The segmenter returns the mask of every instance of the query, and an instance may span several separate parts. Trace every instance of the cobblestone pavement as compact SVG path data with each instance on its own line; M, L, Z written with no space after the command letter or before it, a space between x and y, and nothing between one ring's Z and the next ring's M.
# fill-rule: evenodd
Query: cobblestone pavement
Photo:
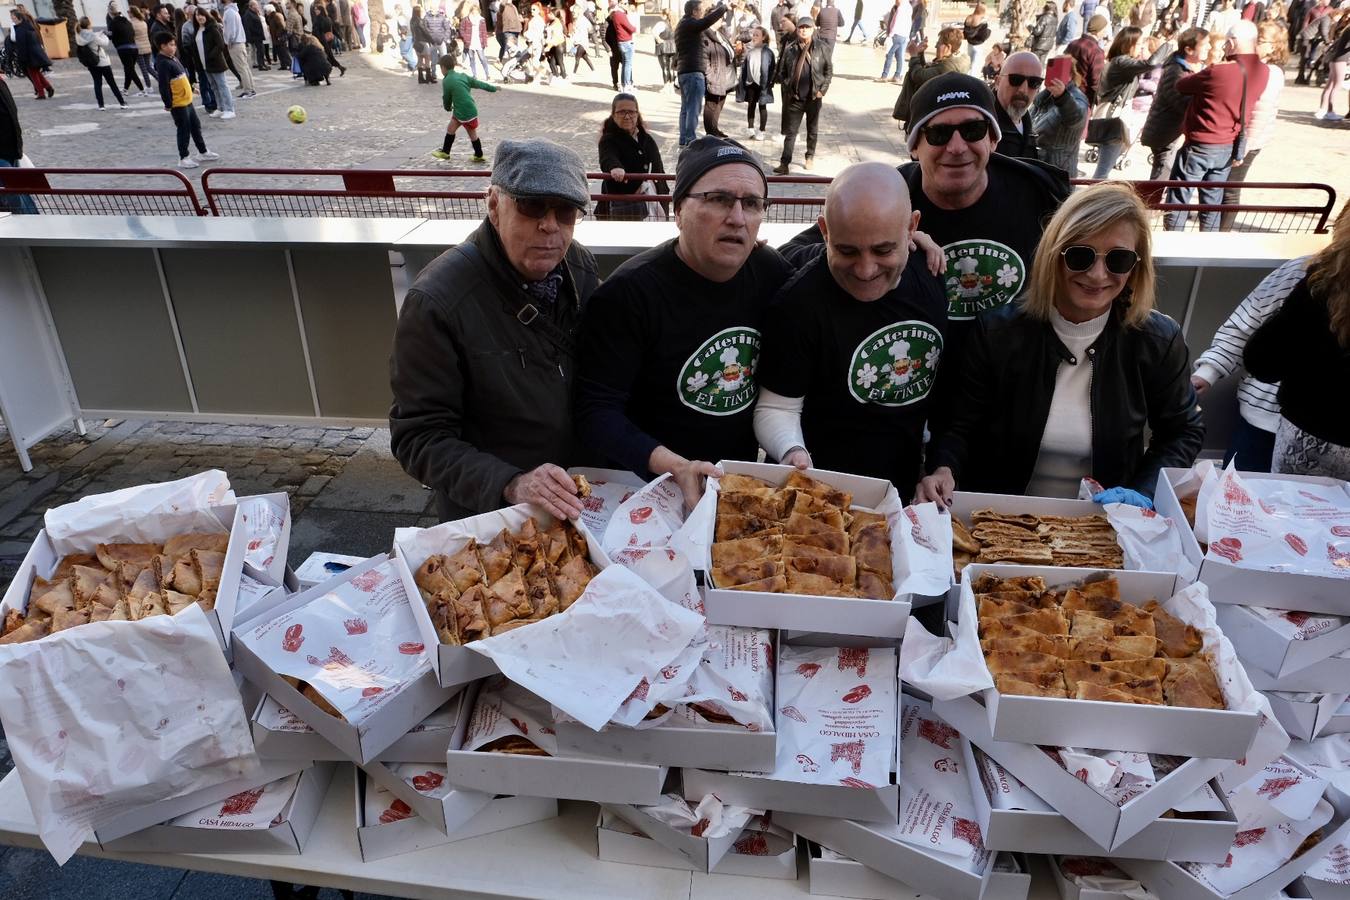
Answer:
M285 72L258 73L259 97L237 103L239 117L233 121L202 120L208 143L223 156L218 166L467 169L469 147L444 164L432 158L447 117L440 106L440 86L420 85L394 58L346 53L347 76L333 78L331 87L306 87ZM56 99L37 103L20 85L14 88L29 156L41 166L172 166L175 161L172 124L157 98L133 98L131 111L96 111L88 74L74 58L55 63ZM585 68L566 85L510 85L494 95L476 91L487 152L505 137L543 136L572 147L595 169L597 135L612 96L606 55L598 55L594 73ZM840 43L835 54L836 75L822 118L815 174L830 175L856 160L904 158L903 145L890 113L898 87L873 81L881 66L881 51L870 46ZM1294 71L1290 69L1272 142L1254 163L1249 181L1320 181L1332 184L1343 198L1350 190L1350 122L1332 126L1312 120L1320 89L1292 86ZM661 79L649 36L637 39L636 76L643 115L660 146L668 170L674 170L679 94L655 89ZM745 108L733 100L723 109L722 128L731 136L743 137ZM1136 146L1129 155L1130 166L1114 176L1138 178L1147 174L1146 149ZM310 116L304 125L291 125L284 114L291 104L302 104ZM754 143L767 163L775 164L780 150L772 139ZM934 37L943 20L932 15L929 28ZM778 107L772 107L770 131L776 131ZM201 170L190 170L187 176L198 180Z

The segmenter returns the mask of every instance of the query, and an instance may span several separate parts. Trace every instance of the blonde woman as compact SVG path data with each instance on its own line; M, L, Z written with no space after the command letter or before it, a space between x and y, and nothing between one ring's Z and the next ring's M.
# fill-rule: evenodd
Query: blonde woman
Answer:
M1345 398L1350 391L1350 217L1345 206L1336 220L1332 242L1309 262L1307 276L1291 292L1278 311L1250 337L1242 359L1253 377L1279 385L1280 421L1276 432L1273 457L1273 472L1327 476L1344 480L1350 479L1350 416L1346 415Z
M132 6L128 11L134 35L137 58L137 64L147 89L142 94L150 94L149 87L158 83L151 64L151 47L147 22L144 10L138 7Z
M1009 304L981 316L968 338L958 371L943 374L957 379L949 422L935 425L927 476L918 484L916 503L934 499L949 506L954 489L1054 497L1075 497L1082 478L1090 476L1109 488L1093 499L1149 507L1160 467L1192 465L1202 446L1204 429L1189 373L1187 348L1177 323L1154 309L1155 283L1148 210L1130 186L1106 181L1077 192L1063 204L1047 226L1036 251L1028 291L1020 303Z

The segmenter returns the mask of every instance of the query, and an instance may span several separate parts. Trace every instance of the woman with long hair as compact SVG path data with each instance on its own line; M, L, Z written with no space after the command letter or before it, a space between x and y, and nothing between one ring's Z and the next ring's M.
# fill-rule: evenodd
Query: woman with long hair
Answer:
M1325 56L1329 64L1329 76L1319 100L1318 108L1314 115L1316 119L1332 122L1340 121L1345 117L1334 111L1334 101L1338 90L1346 83L1347 75L1350 71L1350 8L1339 13L1339 19L1333 27L1331 36Z
M1107 63L1099 88L1099 112L1106 111L1108 116L1120 122L1118 139L1098 144L1098 161L1093 177L1099 180L1108 178L1120 156L1126 151L1131 140L1130 136L1138 133L1146 117L1146 109L1142 115L1136 111L1132 102L1138 90L1138 82L1159 65L1168 48L1160 48L1154 57L1148 57L1148 44L1144 41L1142 29L1127 25L1118 31L1107 52Z
M599 161L601 170L608 174L601 186L601 193L634 195L659 193L651 181L631 177L643 174L664 173L663 162L656 142L647 131L639 110L637 96L627 93L619 93L612 99L610 115L604 121L599 142ZM647 211L647 201L602 201L597 204L595 216L599 219L643 220Z
M128 108L124 98L116 85L107 51L113 47L107 34L93 31L91 20L86 16L79 19L76 37L77 46L90 47L95 55L95 65L88 67L93 80L96 99L99 110L106 109L102 87L105 80L122 110Z
M488 34L486 20L480 13L480 8L477 2L471 2L465 7L464 14L459 20L458 33L471 76L478 79L478 68L482 69L482 79L486 80L490 79L491 74L486 57Z
M773 85L775 81L776 58L769 46L769 36L766 28L756 25L750 31L750 42L746 48L739 75L736 91L736 100L747 104L747 137L759 140L764 140L767 121L767 106L773 102ZM756 112L758 112L759 126L755 127Z
M734 51L721 30L713 26L702 33L702 48L705 64L705 92L703 110L704 134L720 137L727 137L720 128L720 116L729 88L734 87L736 74L733 67Z
M434 62L432 58L432 40L424 22L423 12L420 5L414 5L411 10L409 28L413 43L413 48L417 61L416 69L419 84L429 84L436 83L437 79L434 72Z
M566 83L567 77L565 66L565 57L566 35L562 12L545 10L545 15L547 22L543 48L544 56L549 68L551 78Z
M131 21L114 2L108 5L106 21L109 35L123 68L124 78L122 90L129 93L130 86L134 82L141 96L146 95L146 85L137 73L138 55L135 31Z
M570 20L568 35L574 62L573 77L577 75L580 65L584 60L591 72L595 72L595 66L589 55L589 46L592 42L594 23L585 15L585 11L578 4L570 10Z
M950 505L953 489L1050 497L1075 497L1082 479L1089 476L1108 488L1099 498L1148 507L1162 466L1190 467L1201 450L1205 430L1189 373L1187 346L1176 322L1155 310L1155 275L1148 209L1130 185L1105 181L1070 195L1046 226L1035 254L1028 289L1022 300L982 314L968 338L957 380L948 427L936 434L927 462L929 474L919 483L916 502L934 500Z
M19 7L11 11L14 37L13 42L17 58L34 88L36 99L43 100L54 96L55 91L44 72L50 69L51 63L41 42L35 20Z
M663 82L663 90L676 83L677 67L676 63L675 24L670 9L665 9L651 31L655 41L655 52L661 67Z
M205 78L210 84L210 93L214 99L215 109L208 114L213 118L228 119L235 118L234 98L226 80L226 74L229 70L227 49L220 24L214 16L214 12L199 6L195 11L196 30L195 43ZM207 93L204 87L204 98Z
M150 85L158 83L151 63L151 49L148 26L144 10L139 7L133 6L129 9L130 21L135 38L136 62L148 91Z
M1269 72L1269 81L1254 105L1247 127L1247 153L1240 162L1234 162L1226 179L1230 183L1239 184L1245 181L1251 172L1253 163L1273 133L1277 119L1281 94L1284 86L1284 66L1288 57L1287 30L1277 22L1263 22L1258 27L1257 55ZM1241 203L1241 188L1234 186L1224 188L1222 203L1228 210ZM1231 231L1239 214L1235 211L1224 211L1220 217L1220 231Z
M1350 214L1345 206L1337 218L1331 243L1309 261L1306 278L1293 289L1279 310L1250 337L1242 359L1251 376L1270 383L1279 383L1278 397L1281 413L1272 459L1274 472L1325 476L1350 481L1350 415L1346 415L1346 397L1350 395Z

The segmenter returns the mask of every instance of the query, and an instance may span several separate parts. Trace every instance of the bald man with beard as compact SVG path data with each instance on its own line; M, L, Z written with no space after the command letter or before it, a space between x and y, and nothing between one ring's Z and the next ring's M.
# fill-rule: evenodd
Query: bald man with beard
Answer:
M1037 55L1029 51L1018 51L1006 59L995 81L996 114L1001 134L995 151L1006 156L1035 159L1039 158L1036 133L1029 110L1044 80L1044 65Z
M800 468L814 467L890 479L907 501L912 491L911 480L920 469L924 424L931 410L948 328L947 303L942 283L932 274L922 253L911 252L911 236L920 223L904 179L891 165L871 161L848 167L832 182L819 223L826 248L782 287L765 322L758 377L761 390L754 416L755 435L770 457Z

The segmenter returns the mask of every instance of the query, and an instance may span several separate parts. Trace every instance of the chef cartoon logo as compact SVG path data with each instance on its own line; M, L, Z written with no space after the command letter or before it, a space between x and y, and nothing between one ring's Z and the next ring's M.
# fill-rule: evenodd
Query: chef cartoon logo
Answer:
M865 338L853 352L847 371L847 386L850 394L858 403L874 403L884 406L902 406L914 403L927 396L933 385L943 346L942 335L928 322L908 320L886 326Z
M948 303L948 316L954 320L972 320L978 313L1004 305L1019 295L1027 283L1028 270L1020 255L1008 245L981 238L950 243L944 247L946 267L944 282Z
M761 336L757 329L735 325L714 334L689 357L678 375L677 394L681 403L701 413L718 416L733 415L752 406L757 395L757 387L754 377L760 356Z

